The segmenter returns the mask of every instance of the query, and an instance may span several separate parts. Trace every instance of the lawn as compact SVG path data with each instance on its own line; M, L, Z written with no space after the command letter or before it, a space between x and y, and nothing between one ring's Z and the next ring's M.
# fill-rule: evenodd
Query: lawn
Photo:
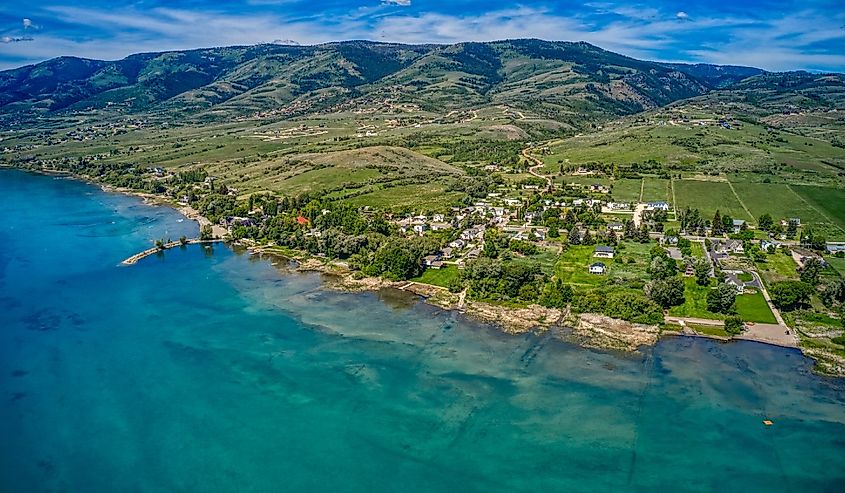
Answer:
M704 246L703 242L693 241L691 244L692 256L696 258L705 258L705 253Z
M710 286L700 286L695 283L695 279L691 277L684 278L685 286L685 300L684 304L670 308L668 313L673 316L689 318L696 318L721 320L726 317L721 314L713 313L707 310L706 296L710 290Z
M541 270L545 274L550 275L554 274L556 265L559 260L555 249L541 248L537 254L523 257L515 255L508 261L516 264L535 265L539 265Z
M737 296L736 301L736 310L739 316L745 321L763 323L776 324L777 322L762 293L758 291L756 294L745 294Z
M710 286L698 286L693 278L685 278L685 304L668 309L670 315L679 317L723 320L725 315L711 312L707 310L707 295L710 290ZM736 309L738 314L745 321L764 323L777 323L762 294L762 293L738 295L736 299Z
M723 337L731 337L722 327L716 326L697 324L687 324L688 327L692 329L701 334Z
M665 179L653 178L647 177L649 178L644 178L642 201L646 202L653 201L667 201L671 203L672 199L669 192L669 180Z
M458 192L444 192L445 184L435 183L399 186L381 189L348 199L347 202L357 206L369 206L377 208L383 208L410 207L426 211L444 210L465 195Z
M678 202L676 208L688 207L699 210L702 216L710 220L718 209L723 217L727 215L736 219L752 220L745 211L727 182L716 181L674 180L675 196Z
M745 183L732 183L736 192L753 215L758 218L762 215L768 213L776 220L794 217L800 218L803 224L823 225L827 222L822 214L806 202L787 185L783 184Z
M791 256L779 250L777 253L766 256L766 262L756 262L757 269L767 286L774 282L789 280L798 280L797 265Z
M555 275L565 283L583 287L595 287L605 284L611 279L621 279L627 281L647 281L647 270L649 262L648 251L652 245L626 242L618 245L615 259L602 259L593 257L595 246L580 245L570 246L560 257L555 267ZM608 267L608 271L603 275L590 274L587 267L595 262L602 262Z
M791 186L792 189L801 197L830 219L832 224L826 221L829 226L828 237L831 239L845 237L845 203L845 189L837 188L810 186Z
M845 257L840 258L833 256L825 256L825 260L842 276L845 276Z
M555 267L555 275L565 283L576 286L585 287L596 287L605 283L608 278L608 274L602 275L590 274L587 267L595 261L602 261L606 265L610 265L609 259L593 259L594 246L578 245L571 245L561 256Z
M459 275L459 271L457 267L453 265L449 265L439 269L433 269L429 268L425 270L421 276L411 279L411 281L443 287L448 287L452 280L453 280Z
M615 201L622 202L638 202L640 198L641 188L643 181L642 179L621 179L612 182L612 196Z

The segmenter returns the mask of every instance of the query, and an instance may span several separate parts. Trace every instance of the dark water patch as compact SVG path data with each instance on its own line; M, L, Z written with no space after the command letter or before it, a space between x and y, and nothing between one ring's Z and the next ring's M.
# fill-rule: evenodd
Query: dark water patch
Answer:
M25 376L29 374L29 372L28 371L17 369L19 370L14 370L9 374L14 378L20 378Z
M28 331L49 332L58 330L61 328L62 320L62 316L56 309L46 308L34 312L22 318L23 325Z
M11 392L9 398L10 402L16 402L21 400L25 398L28 394L25 392Z

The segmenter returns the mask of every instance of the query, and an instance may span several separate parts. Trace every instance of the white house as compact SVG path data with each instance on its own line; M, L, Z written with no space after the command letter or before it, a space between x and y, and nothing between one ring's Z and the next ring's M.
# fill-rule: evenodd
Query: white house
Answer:
M465 247L466 246L466 242L462 239L457 239L451 242L450 242L448 246L454 249L461 249Z
M589 267L589 273L592 274L604 274L606 270L606 268L605 264L600 262L592 263Z
M664 201L657 201L655 202L648 202L646 206L646 210L658 210L669 211L669 204Z
M612 247L599 245L595 247L594 253L593 257L602 258L614 258L614 248Z

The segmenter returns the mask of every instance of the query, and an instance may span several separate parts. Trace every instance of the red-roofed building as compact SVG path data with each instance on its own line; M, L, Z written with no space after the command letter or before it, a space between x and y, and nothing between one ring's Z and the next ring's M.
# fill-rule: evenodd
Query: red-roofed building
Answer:
M305 225L309 224L310 221L306 218L302 216L298 216L296 219L297 223L301 225Z

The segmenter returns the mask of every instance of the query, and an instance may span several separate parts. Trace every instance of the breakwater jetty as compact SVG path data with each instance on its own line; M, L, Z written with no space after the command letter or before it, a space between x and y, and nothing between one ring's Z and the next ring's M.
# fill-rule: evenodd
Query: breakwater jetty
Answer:
M154 247L135 254L127 258L120 263L123 265L132 265L136 263L140 260L151 255L173 248L185 245L196 244L210 244L224 241L219 239L207 240L203 240L196 238L190 239L184 242L178 240L163 244L163 245Z

